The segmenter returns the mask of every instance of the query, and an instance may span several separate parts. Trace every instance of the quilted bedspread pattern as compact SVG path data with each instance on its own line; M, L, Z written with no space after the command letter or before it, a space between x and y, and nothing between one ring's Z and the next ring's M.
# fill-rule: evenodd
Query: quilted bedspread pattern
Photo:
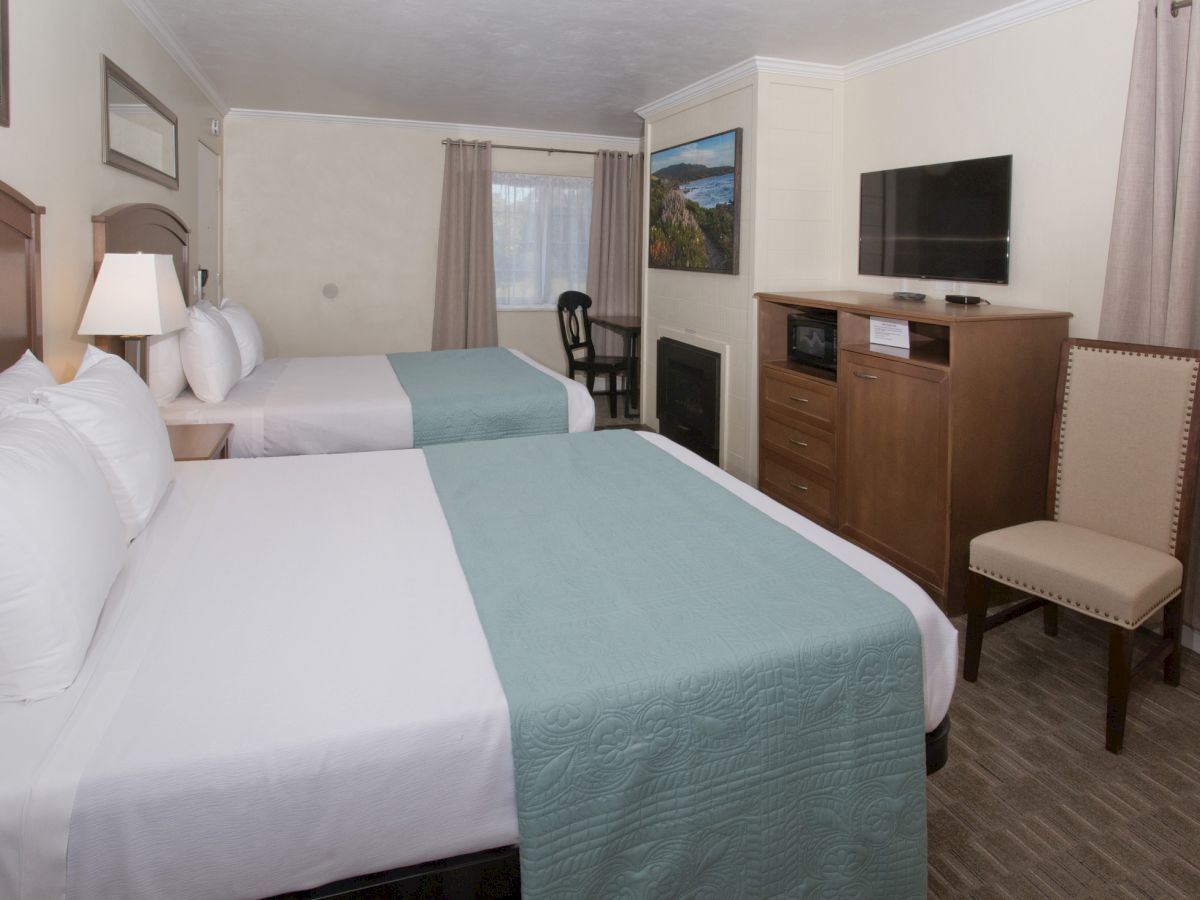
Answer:
M412 404L414 447L422 447L445 443L564 432L568 431L568 401L565 387L555 379L527 364L506 348L479 348L475 349L387 354L388 360Z
M926 892L924 757L920 635L907 608L854 570L631 432L613 431L432 447L425 454L510 706L525 897L924 897Z

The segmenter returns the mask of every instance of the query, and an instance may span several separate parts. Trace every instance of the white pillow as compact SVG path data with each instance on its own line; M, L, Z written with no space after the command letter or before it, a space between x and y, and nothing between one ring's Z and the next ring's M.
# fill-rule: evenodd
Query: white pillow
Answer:
M147 351L148 357L147 370L149 387L156 402L161 405L169 404L188 386L182 362L178 332L160 336L147 337Z
M31 404L13 404L0 413L0 557L0 701L27 701L41 699L65 690L74 681L82 665L106 597L124 561L127 547L121 522L106 480L84 445L54 414Z
M174 462L166 427L146 386L124 360L89 346L74 381L52 388L41 388L33 392L34 402L51 410L71 428L91 453L107 480L129 540L135 538L146 526L173 479Z
M180 333L180 347L183 366L189 384L194 394L205 403L221 402L240 379L242 366L238 345L230 324L218 310L206 301L200 301L189 309L189 325Z
M0 373L0 410L13 403L28 402L31 392L37 388L57 385L57 383L50 371L30 350L26 350L22 356L12 365Z
M228 298L224 298L218 309L231 326L237 343L241 360L241 377L245 378L260 364L264 361L264 345L261 333L251 313L246 309Z

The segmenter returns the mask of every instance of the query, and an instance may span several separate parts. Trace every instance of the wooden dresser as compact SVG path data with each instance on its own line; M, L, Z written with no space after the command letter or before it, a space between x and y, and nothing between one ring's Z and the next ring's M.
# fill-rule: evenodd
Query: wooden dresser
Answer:
M963 307L932 300L920 302L897 301L889 295L854 292L758 293L760 392L759 489L885 559L919 582L950 615L962 612L969 540L979 533L1043 516L1060 346L1066 337L1070 313L991 305ZM837 312L839 352L836 374L787 361L787 315L803 308ZM899 350L868 344L870 316L903 320L909 324L911 349Z

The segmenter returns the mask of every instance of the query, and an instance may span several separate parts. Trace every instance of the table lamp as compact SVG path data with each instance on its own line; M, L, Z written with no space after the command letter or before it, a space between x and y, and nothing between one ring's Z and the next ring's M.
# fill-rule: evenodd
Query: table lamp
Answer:
M125 357L143 379L147 380L146 336L167 334L185 328L189 315L171 255L106 253L97 274L78 333L87 336L115 336L125 340Z

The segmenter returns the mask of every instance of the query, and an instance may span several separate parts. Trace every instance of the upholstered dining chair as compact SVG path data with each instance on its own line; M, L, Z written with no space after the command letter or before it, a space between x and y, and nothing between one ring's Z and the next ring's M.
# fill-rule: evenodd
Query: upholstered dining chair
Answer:
M623 376L625 391L630 385L628 359L623 356L597 356L591 336L591 324L588 313L593 301L586 293L570 290L560 294L557 304L560 332L568 364L568 377L574 379L576 371L586 374L586 385L589 393L593 393L596 374L605 374L611 418L617 418L617 375Z
M1164 680L1175 687L1180 684L1182 608L1197 463L1197 393L1200 353L1187 350L1086 340L1067 340L1063 350L1052 444L1046 518L976 536L970 543L964 679L973 683L978 678L984 632L1041 607L1046 635L1056 635L1060 605L1109 624L1106 748L1115 754L1122 750L1130 688L1134 680L1162 663ZM1162 635L1149 655L1134 667L1134 637L1140 626L1163 609ZM1011 588L1028 596L989 616L989 602L1011 599Z

